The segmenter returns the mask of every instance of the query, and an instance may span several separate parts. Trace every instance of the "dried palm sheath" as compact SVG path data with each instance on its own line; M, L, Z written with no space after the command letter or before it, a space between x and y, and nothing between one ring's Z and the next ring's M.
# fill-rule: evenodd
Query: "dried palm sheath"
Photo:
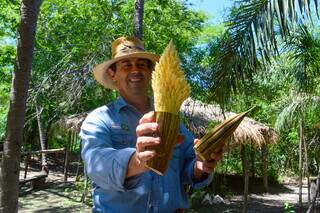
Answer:
M176 49L171 41L165 49L159 61L155 66L155 70L152 74L152 87L154 94L154 99L156 115L156 121L159 126L159 136L161 140L160 144L156 146L148 147L148 149L152 149L156 151L156 156L147 162L147 167L149 168L158 174L163 175L167 169L169 161L171 157L174 146L176 144L179 130L179 116L178 114L182 103L190 94L190 88L180 67L180 61Z
M219 124L210 131L203 137L201 138L200 142L195 145L194 147L195 151L200 158L208 162L211 162L212 160L210 156L213 152L218 151L225 143L237 128L240 124L241 122L244 118L253 108L249 110L241 113L231 117Z

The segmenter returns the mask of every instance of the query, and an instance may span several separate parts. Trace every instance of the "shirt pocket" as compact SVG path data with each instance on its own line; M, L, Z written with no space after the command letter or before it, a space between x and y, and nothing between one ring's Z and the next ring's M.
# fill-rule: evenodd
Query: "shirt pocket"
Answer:
M133 139L134 141L134 136L133 136L128 132L121 129L116 129L111 131L111 137L112 147L116 149L121 149L125 148L132 147Z

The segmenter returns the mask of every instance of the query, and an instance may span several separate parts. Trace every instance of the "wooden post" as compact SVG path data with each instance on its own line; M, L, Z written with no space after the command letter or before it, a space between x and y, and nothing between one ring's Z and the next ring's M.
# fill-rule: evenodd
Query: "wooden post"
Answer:
M76 173L76 180L77 182L80 178L79 174L81 162L82 162L81 153L82 148L81 145L81 140L79 143L79 150L78 159L78 163Z
M248 191L249 177L248 164L248 160L246 154L245 144L242 144L241 147L241 155L243 171L244 179L244 203L243 212L245 213L247 212L248 200Z
M73 145L71 150L74 152L76 149L78 141L77 133L75 132L73 132Z
M70 148L70 153L72 153L74 149L75 137L75 133L72 131L70 131L71 133Z
M24 175L24 179L28 178L27 177L27 174L29 162L31 156L29 155L31 154L27 154L27 156L25 156L25 166Z
M227 146L227 155L225 159L225 171L223 175L223 183L226 184L227 184L226 177L226 176L228 173L228 164L230 157L230 140L229 138L227 144L226 142Z
M42 125L41 118L41 114L42 110L39 107L36 101L35 100L36 110L36 117L38 125L39 134L39 138L41 149L41 150L45 150L46 148L45 146L46 142L46 138L43 126ZM47 162L46 153L41 153L42 159L42 171L49 172Z
M60 149L55 149L43 150L31 151L21 152L21 156L28 155L39 154L44 153L48 154L52 153L65 152L65 148L58 148ZM4 152L0 152L0 157L3 153Z
M268 167L267 169L268 162L267 158L268 152L267 146L264 142L261 147L262 163L262 170L263 182L263 186L264 192L268 192Z
M69 161L70 155L69 157L70 153L70 149L71 137L72 134L71 131L69 131L68 136L68 141L66 147L65 157L64 174L64 182L67 182L68 170Z
M88 182L88 178L85 166L84 167L84 182L85 180L84 185L84 187L83 192L81 198L81 202L84 203L85 203L87 194Z

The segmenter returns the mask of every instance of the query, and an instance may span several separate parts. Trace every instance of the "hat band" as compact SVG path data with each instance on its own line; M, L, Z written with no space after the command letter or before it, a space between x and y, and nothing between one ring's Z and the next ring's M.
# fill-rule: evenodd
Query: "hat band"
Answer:
M134 53L145 52L145 51L142 47L132 46L125 45L114 54L113 58L115 58L130 54Z

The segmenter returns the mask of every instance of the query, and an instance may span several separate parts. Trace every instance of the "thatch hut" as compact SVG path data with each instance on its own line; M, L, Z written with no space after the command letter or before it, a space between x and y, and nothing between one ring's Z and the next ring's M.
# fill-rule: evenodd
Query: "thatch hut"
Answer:
M196 100L189 98L184 102L182 106L181 111L187 119L188 121L189 128L196 136L200 137L204 135L207 127L210 121L221 122L227 118L237 114L232 112L223 112L221 108L216 105L206 104ZM234 133L233 136L233 140L236 144L240 144L248 142L252 143L260 147L263 144L268 144L275 143L277 139L277 134L274 129L271 128L266 125L246 116Z
M85 119L89 113L90 112L83 112L85 113L81 113L77 114L62 118L62 119L57 122L59 123L57 123L59 127L67 131L70 131L78 133L80 132L80 130L82 123Z

